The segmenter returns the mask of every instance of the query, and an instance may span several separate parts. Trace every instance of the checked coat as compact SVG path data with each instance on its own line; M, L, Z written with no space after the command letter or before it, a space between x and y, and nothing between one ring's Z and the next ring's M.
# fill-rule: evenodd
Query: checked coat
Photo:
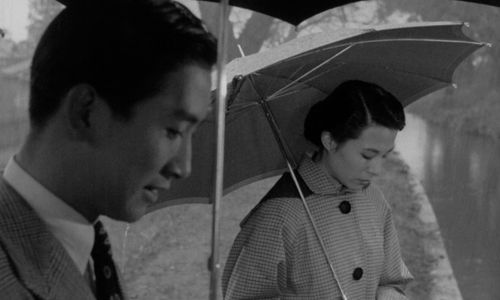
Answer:
M285 174L264 198L241 223L241 230L235 240L227 260L222 280L222 288L226 299L341 299L340 293L302 203L298 196L290 174ZM402 291L412 277L401 257L399 245L389 206L378 188L372 184L367 189L355 192L346 190L320 167L309 158L304 158L298 170L305 197L314 218L342 287L348 299L407 299ZM349 210L340 211L341 203L349 203Z

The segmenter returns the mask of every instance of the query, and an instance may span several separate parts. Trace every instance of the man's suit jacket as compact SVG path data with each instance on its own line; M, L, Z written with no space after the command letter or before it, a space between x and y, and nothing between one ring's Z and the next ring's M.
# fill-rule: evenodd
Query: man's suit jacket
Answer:
M58 240L50 233L43 222L23 198L0 176L0 299L27 299L96 300L89 285Z

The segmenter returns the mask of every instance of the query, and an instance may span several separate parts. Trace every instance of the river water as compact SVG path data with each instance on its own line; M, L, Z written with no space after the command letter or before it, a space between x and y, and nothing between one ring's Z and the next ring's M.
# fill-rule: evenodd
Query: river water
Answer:
M422 119L413 115L408 115L408 124L404 131L398 135L396 148L421 180L436 214L451 264L464 299L469 300L500 300L500 142L469 134L458 133L455 130L429 124Z

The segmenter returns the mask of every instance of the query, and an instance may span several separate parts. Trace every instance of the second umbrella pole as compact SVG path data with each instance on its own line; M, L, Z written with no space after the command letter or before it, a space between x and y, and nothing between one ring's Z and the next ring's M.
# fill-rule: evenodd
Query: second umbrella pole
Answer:
M210 300L218 300L220 270L219 251L220 229L220 203L223 196L223 182L224 160L225 128L225 123L227 84L225 68L227 52L227 38L229 10L229 0L221 0L219 7L219 21L218 44L217 73L216 111L216 156L214 172L214 186L212 200L213 209L212 210L212 236L210 266L211 271L210 280Z

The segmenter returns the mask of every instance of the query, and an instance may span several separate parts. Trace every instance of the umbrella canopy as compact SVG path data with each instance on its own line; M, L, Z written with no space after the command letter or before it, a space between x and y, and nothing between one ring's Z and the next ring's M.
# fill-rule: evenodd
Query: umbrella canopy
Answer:
M280 19L294 25L297 25L309 18L324 11L351 3L361 1L359 0L312 0L307 2L294 0L234 0L230 0L229 5L248 9L271 16L272 17ZM204 0L202 1L217 2L221 2L218 0Z
M460 0L458 1L469 2L483 4L487 5L500 7L500 1L496 0Z
M352 3L362 1L364 0L308 0L310 1L287 0L230 0L228 5L249 9L255 11L280 19L296 26L307 19L326 10ZM471 2L485 4L493 6L500 6L500 1L496 0L458 0L465 2ZM221 0L202 0L200 1L219 2Z
M283 152L292 162L298 160L304 152L314 148L303 137L303 123L310 106L330 93L337 85L346 80L355 79L376 83L393 93L405 106L425 95L450 84L454 70L464 58L483 45L468 38L463 32L461 23L422 23L417 25L376 27L365 29L352 29L308 35L264 52L234 60L227 66L228 78L233 79L229 86L226 119L226 131L224 189L226 193L246 184L281 173L287 167ZM194 137L193 148L192 175L187 180L176 182L171 189L161 194L160 201L152 210L174 204L194 202L208 203L211 196L210 180L213 168L214 119L210 116L200 127ZM281 137L283 144L282 150L275 137ZM273 129L269 122L277 124L278 130ZM268 108L272 118L265 113Z
M324 11L351 3L363 1L364 0L310 0L306 2L295 0L230 0L229 5L248 9L268 15L282 20L294 25L297 25L309 18ZM457 0L464 2L470 2L483 4L500 7L500 1L496 0ZM81 1L89 1L87 0L56 0L65 5ZM221 0L201 0L199 1L217 2L221 2Z
M347 4L360 1L361 0L311 0L307 2L307 4L301 1L277 0L230 0L228 5L245 8L277 18L295 25L297 25L308 18L326 10ZM56 0L65 5L69 5L83 1L89 1L87 0ZM217 2L221 2L221 0L202 0L200 1ZM94 0L96 3L98 9L98 1Z

